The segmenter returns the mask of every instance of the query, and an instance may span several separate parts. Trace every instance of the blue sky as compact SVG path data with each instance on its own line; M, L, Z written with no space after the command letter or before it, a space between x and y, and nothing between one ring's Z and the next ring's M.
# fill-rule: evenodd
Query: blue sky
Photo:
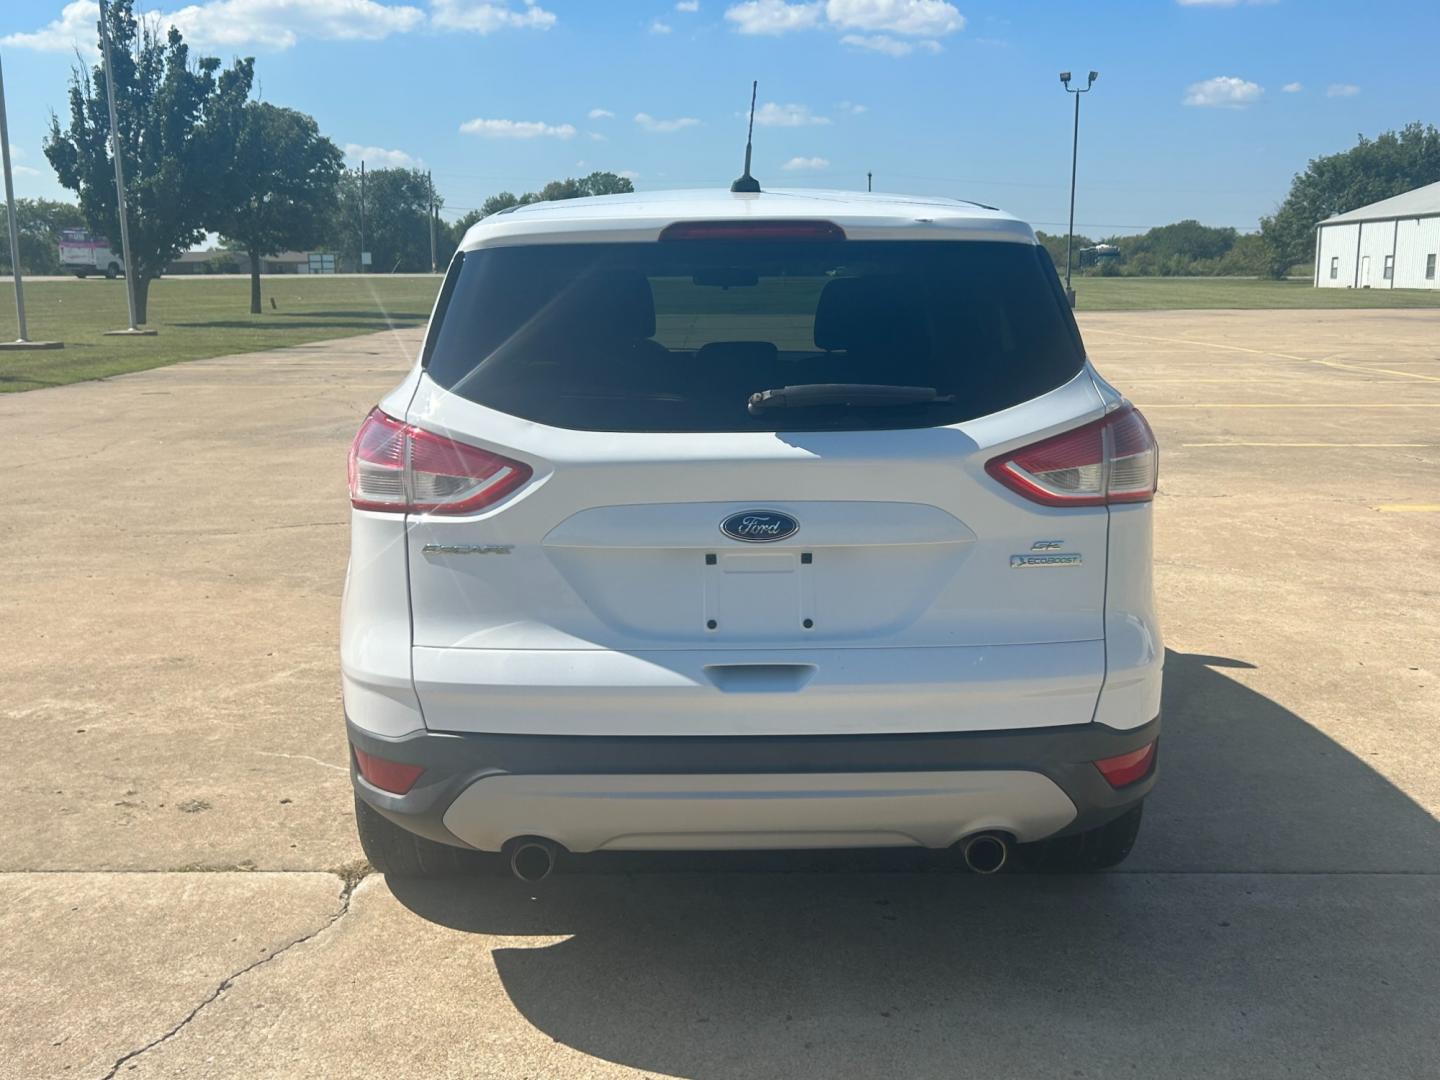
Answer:
M862 188L871 169L877 190L951 195L999 205L1048 230L1063 229L1068 197L1071 107L1056 72L1098 70L1102 76L1083 102L1077 228L1094 236L1191 218L1249 229L1278 202L1307 159L1412 120L1440 121L1440 2L1397 0L1380 10L1336 0L1146 0L1067 2L936 0L198 0L139 1L179 25L198 50L222 56L254 55L263 98L312 113L327 136L373 166L410 161L431 169L452 218L498 190L527 191L555 178L603 169L632 174L638 189L727 184L740 169L750 78L759 78L763 121L756 128L755 173L766 186ZM75 42L93 48L94 0L5 0L0 5L0 39L20 195L64 196L40 151L50 109L62 112Z

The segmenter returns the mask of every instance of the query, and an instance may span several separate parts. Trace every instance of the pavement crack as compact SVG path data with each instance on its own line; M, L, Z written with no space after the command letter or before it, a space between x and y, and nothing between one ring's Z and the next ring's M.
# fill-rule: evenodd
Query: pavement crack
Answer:
M314 940L333 926L349 912L354 891L369 873L357 870L348 865L335 870L342 882L338 906L328 919L314 930L295 939L278 949L227 976L174 1026L153 1040L119 1057L100 1080L112 1080L126 1064L175 1037L189 1025L209 1006L219 999L244 975L270 963L298 946Z

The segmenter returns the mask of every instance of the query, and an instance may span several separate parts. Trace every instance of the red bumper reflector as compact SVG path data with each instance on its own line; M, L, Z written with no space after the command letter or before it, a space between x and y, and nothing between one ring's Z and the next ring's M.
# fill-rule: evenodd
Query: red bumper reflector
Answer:
M392 761L368 754L352 746L358 769L364 779L373 786L393 794L402 795L408 792L423 772L424 767Z
M1094 764L1113 788L1120 788L1144 778L1150 771L1155 754L1155 743L1151 742L1140 749L1120 755L1095 761Z

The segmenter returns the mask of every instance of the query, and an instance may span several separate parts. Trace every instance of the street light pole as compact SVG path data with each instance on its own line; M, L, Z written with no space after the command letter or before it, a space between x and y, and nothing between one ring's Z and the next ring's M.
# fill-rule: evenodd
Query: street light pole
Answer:
M437 258L436 215L435 200L432 174L427 170L427 182L429 198L429 231L431 270L432 274L437 272Z
M17 315L18 337L14 342L0 343L0 348L19 349L52 349L62 347L60 342L32 342L28 338L23 292L22 273L20 261L19 224L13 190L13 179L3 81L3 67L0 67L0 157L3 161L3 176L8 219L8 232Z
M1072 173L1070 191L1069 227L1067 235L1065 291L1071 307L1075 305L1075 293L1071 285L1072 268L1073 262L1074 216L1078 155L1078 130L1080 110L1080 95L1089 92L1097 78L1099 73L1093 70L1088 73L1087 85L1083 89L1070 87L1071 72L1062 72L1059 77L1065 90L1074 96L1074 124L1072 140Z
M116 182L117 202L121 235L122 257L126 287L130 334L139 334L134 286L134 267L132 262L128 231L128 218L125 193L121 141L118 123L106 4L105 0L99 0L100 21L99 26L101 40L103 72L105 77L112 152Z

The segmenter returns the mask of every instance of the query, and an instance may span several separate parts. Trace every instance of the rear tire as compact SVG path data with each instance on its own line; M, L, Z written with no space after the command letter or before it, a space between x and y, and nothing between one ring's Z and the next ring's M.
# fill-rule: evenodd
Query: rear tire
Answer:
M1022 845L1017 848L1018 860L1026 869L1044 872L1083 873L1104 870L1120 864L1130 853L1138 836L1143 808L1142 802L1106 824L1075 834Z
M88 277L88 270L76 270L75 275L78 279L83 280Z
M428 879L439 879L499 870L499 856L440 843L414 834L393 823L357 796L355 800L355 812L358 834L364 854L375 869L388 877Z
M105 269L105 276L107 280L112 280L116 279L119 273L119 268L118 264L112 263Z

